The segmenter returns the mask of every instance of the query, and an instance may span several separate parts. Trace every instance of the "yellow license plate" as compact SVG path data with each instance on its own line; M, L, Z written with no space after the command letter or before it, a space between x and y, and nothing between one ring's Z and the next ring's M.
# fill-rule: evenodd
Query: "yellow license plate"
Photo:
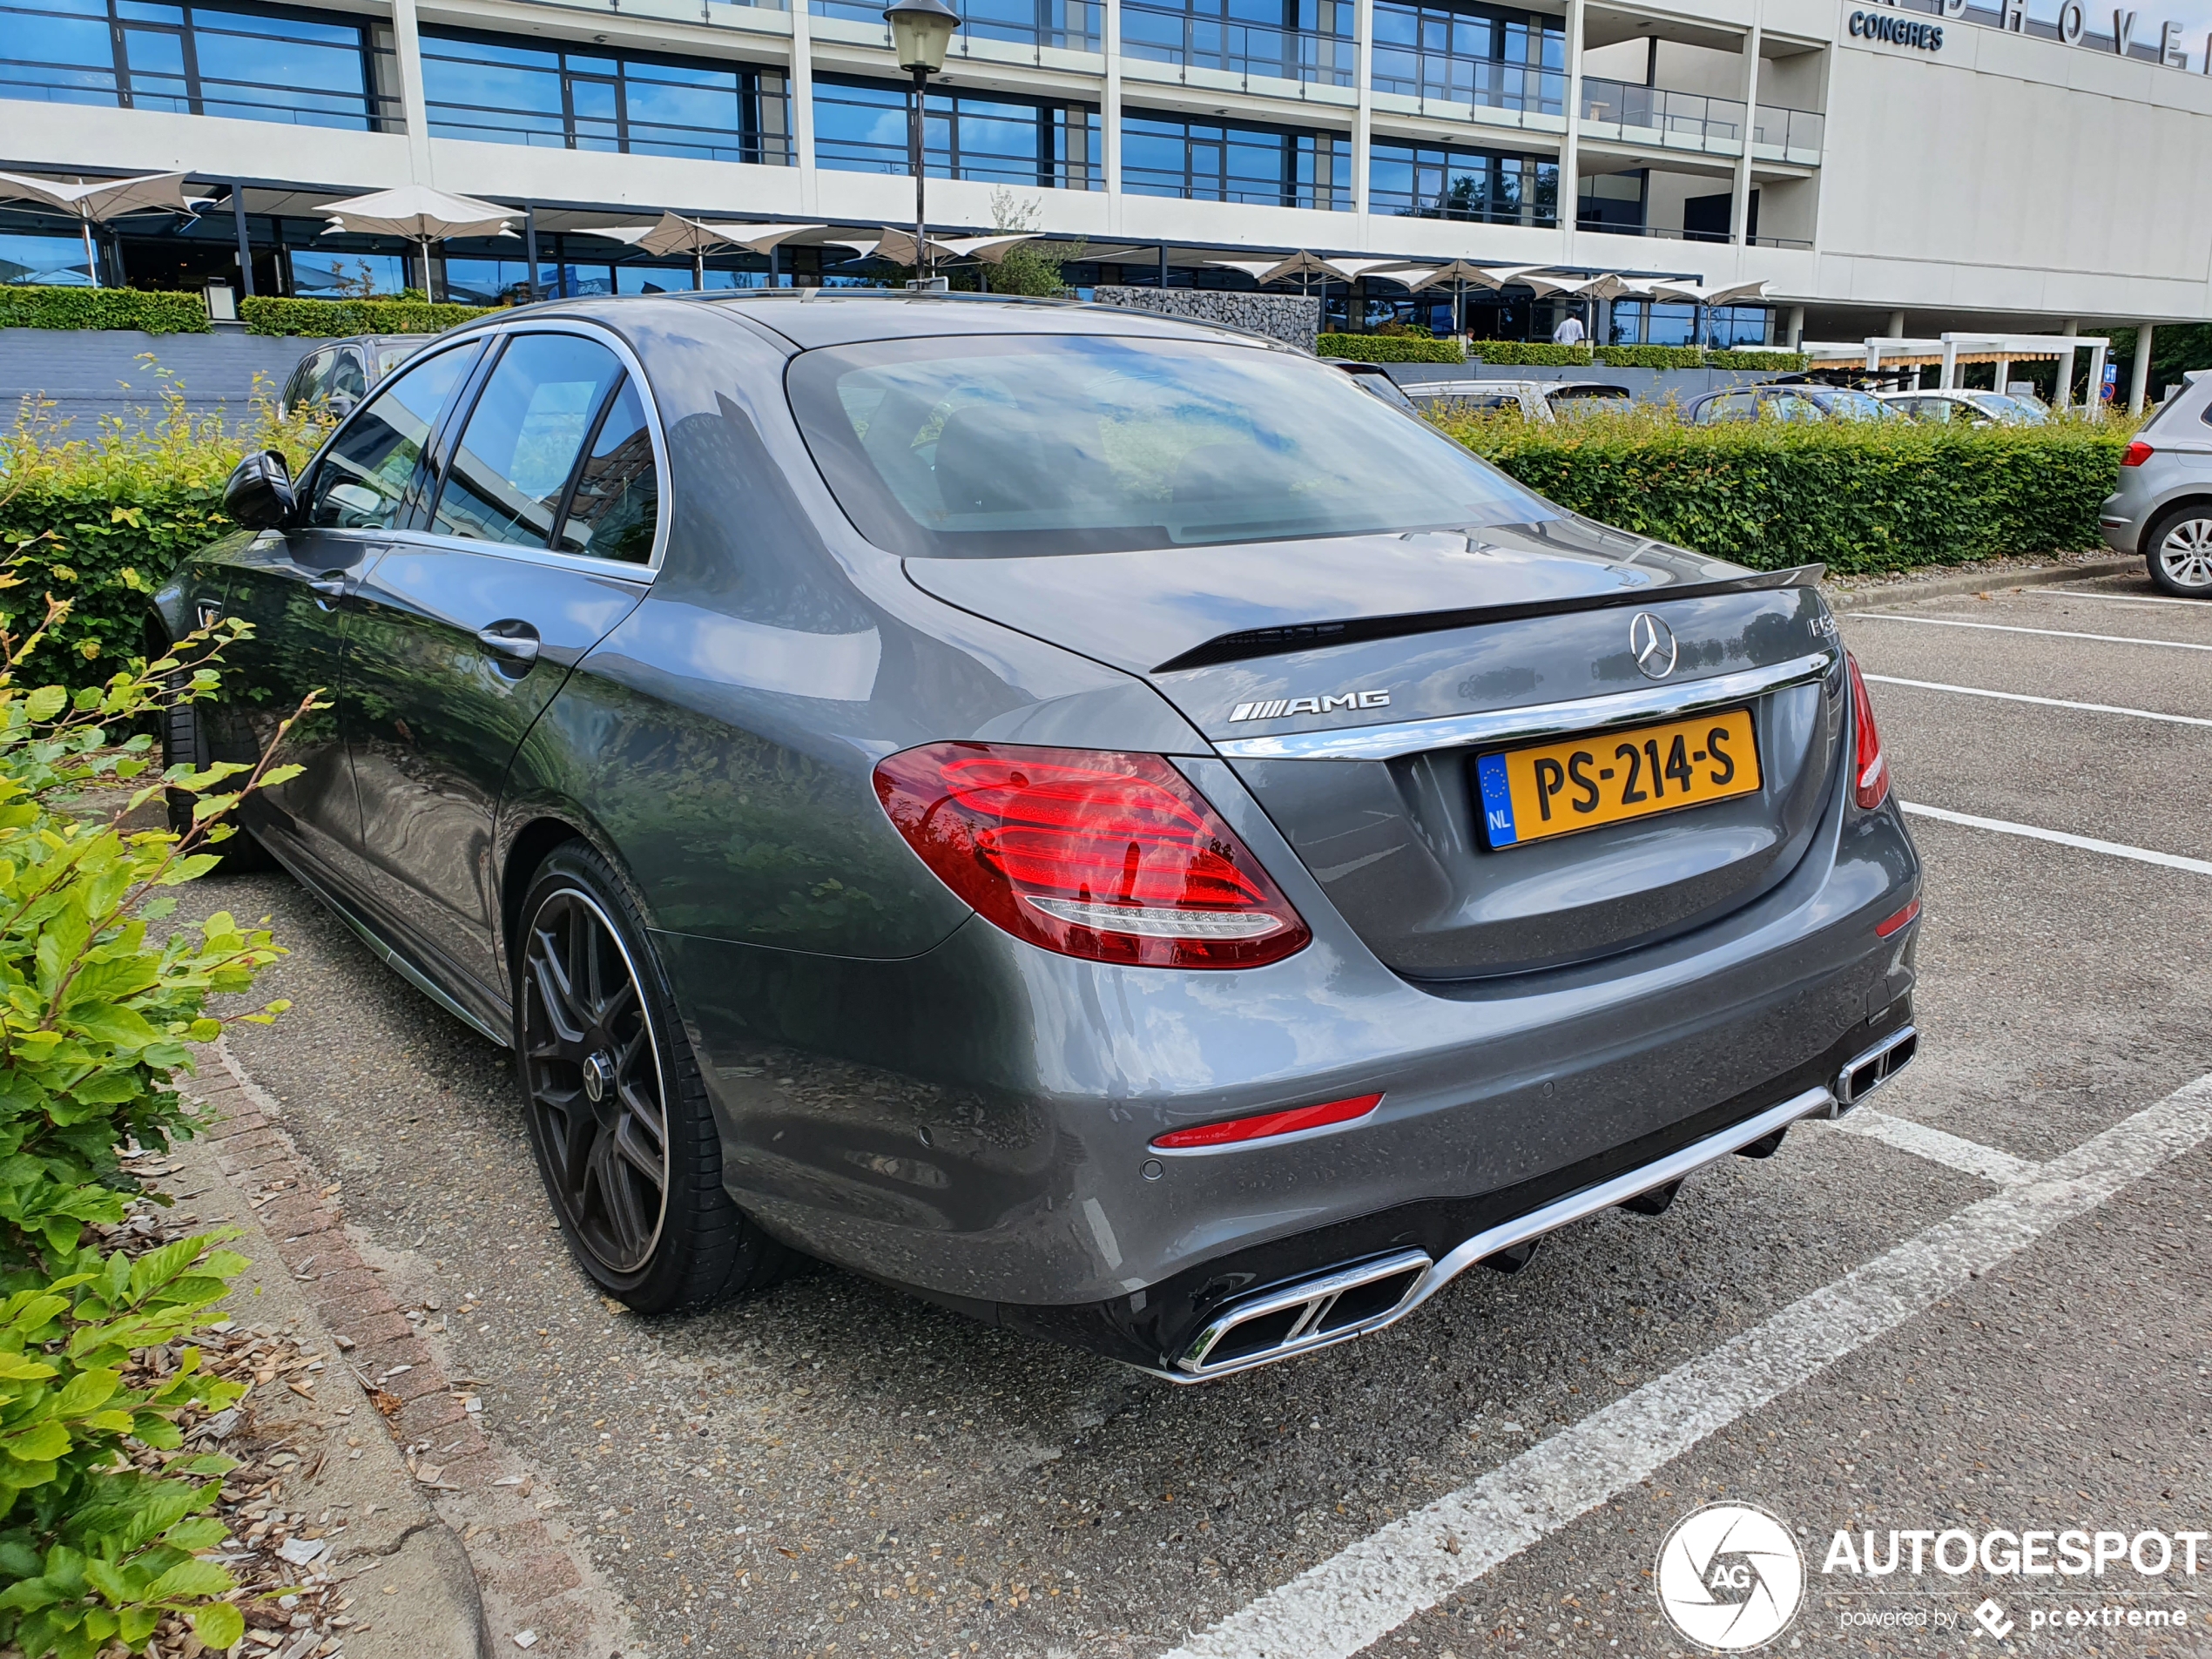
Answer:
M1750 710L1737 709L1692 718L1487 754L1477 760L1477 796L1488 845L1493 850L1756 792L1762 782Z

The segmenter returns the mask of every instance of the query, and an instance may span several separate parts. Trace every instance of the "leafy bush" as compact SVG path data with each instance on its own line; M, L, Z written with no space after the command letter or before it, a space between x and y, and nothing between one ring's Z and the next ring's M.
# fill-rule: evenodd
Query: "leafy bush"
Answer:
M1316 349L1318 355L1374 362L1432 362L1457 364L1466 361L1466 354L1456 341L1387 334L1324 333L1318 336Z
M1709 368L1733 370L1753 370L1780 374L1797 373L1805 368L1808 360L1803 353L1758 349L1716 349L1705 352L1704 365Z
M1593 362L1592 350L1587 344L1569 345L1527 341L1483 341L1468 342L1468 356L1488 365L1566 367L1589 367Z
M1696 346L1674 347L1653 345L1626 346L1603 346L1595 348L1595 361L1608 367L1661 369L1696 368L1703 365L1704 353Z
M2097 509L2114 485L2128 433L2125 422L2058 421L2045 427L1941 427L1915 423L1755 422L1686 427L1665 408L1648 406L1621 415L1591 414L1575 421L1543 425L1442 409L1435 418L1442 428L1548 500L1609 523L1766 570L1819 562L1843 574L1961 563L1995 555L2100 547Z
M266 397L256 396L253 414L233 429L219 416L194 416L186 408L182 387L164 376L158 397L162 406L140 429L106 421L95 435L74 439L67 426L42 422L34 411L0 439L0 563L11 562L24 582L0 591L0 627L27 628L39 621L37 596L52 591L71 601L65 617L45 626L26 671L74 686L103 682L115 665L141 650L149 597L184 556L233 528L220 513L222 486L240 456L250 449L280 448L297 470L328 430L328 419L307 410L279 423Z
M163 1459L184 1444L179 1420L187 1409L219 1411L245 1393L243 1386L205 1374L198 1350L186 1345L165 1374L134 1363L134 1355L186 1339L246 1264L209 1236L180 1240L132 1260L119 1251L103 1260L92 1251L51 1283L17 1291L0 1307L0 1636L30 1658L85 1659L118 1642L132 1649L147 1642L165 1614L181 1614L206 1648L228 1649L245 1634L241 1612L224 1598L237 1587L225 1566L197 1556L223 1541L225 1523L207 1515L234 1460L216 1454Z
M52 329L140 330L152 334L208 333L212 328L204 298L199 293L33 285L0 287L0 327Z
M257 296L241 301L239 311L250 334L274 336L339 337L362 334L430 334L481 317L497 308L431 302L418 298L321 300Z

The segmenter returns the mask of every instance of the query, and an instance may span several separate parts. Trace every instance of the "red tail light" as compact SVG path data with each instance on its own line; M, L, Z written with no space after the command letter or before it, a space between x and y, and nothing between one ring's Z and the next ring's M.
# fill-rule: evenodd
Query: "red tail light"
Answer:
M1874 930L1878 938L1886 939L1899 931L1916 919L1921 910L1921 900L1916 896L1904 907L1877 925Z
M1157 755L941 742L906 751L879 762L873 776L877 792L894 825L935 875L986 919L1017 938L1073 957L1131 965L1208 968L1256 967L1290 956L1310 941L1310 932L1261 866L1187 780Z
M1150 1143L1155 1148L1169 1150L1199 1148L1241 1143L1351 1122L1374 1112L1383 1096L1379 1093L1322 1104L1287 1109L1171 1131L1155 1137Z
M2145 463L2155 453L2153 447L2139 438L2131 441L2123 453L2121 462L2121 467L2135 467Z
M1853 785L1856 805L1864 811L1878 807L1889 792L1890 776L1870 698L1855 657L1845 653L1851 693L1855 742Z

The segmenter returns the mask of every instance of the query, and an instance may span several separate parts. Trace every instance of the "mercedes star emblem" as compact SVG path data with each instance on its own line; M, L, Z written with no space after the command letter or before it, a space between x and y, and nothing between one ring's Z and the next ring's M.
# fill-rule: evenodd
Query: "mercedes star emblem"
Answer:
M1632 621L1629 631L1630 646L1637 669L1648 678L1656 680L1666 678L1674 670L1677 658L1677 643L1669 625L1649 612L1639 612Z

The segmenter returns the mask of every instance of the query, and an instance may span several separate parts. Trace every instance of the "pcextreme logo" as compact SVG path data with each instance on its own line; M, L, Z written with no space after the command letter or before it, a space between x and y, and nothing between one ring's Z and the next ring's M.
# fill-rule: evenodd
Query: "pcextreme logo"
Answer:
M1666 1618L1686 1640L1716 1652L1737 1652L1763 1647L1787 1629L1802 1603L1804 1579L1804 1561L1789 1529L1770 1513L1750 1505L1722 1502L1697 1509L1675 1525L1662 1546L1655 1575L1656 1593Z

